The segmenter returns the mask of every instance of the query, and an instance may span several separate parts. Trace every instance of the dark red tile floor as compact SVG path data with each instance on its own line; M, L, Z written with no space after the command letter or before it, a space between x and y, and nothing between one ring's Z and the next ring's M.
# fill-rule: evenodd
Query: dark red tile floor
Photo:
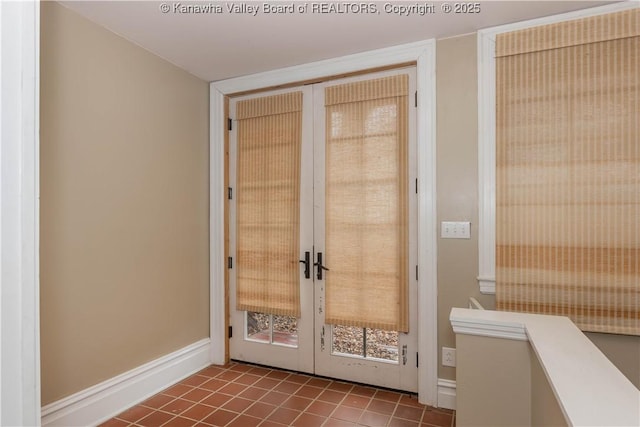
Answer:
M449 427L455 426L455 411L421 405L413 395L393 391L236 362L223 366L210 366L139 404L123 412L102 425L106 427L125 426L158 427L220 426L245 427L322 426L326 427L357 426L419 427L426 426Z

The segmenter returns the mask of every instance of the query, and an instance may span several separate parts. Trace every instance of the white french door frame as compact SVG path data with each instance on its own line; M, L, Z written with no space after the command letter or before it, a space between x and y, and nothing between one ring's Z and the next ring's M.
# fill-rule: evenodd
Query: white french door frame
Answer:
M414 65L395 69L369 73L313 84L313 123L319 124L314 128L313 148L314 170L314 248L316 253L324 253L324 261L331 270L325 273L325 278L315 283L315 326L316 324L314 363L316 374L407 391L416 392L418 384L416 358L418 336L419 332L417 314L417 280L414 269L417 264L417 196L414 192L417 166L416 149L416 111L413 94L416 89L416 70ZM409 332L397 332L398 361L393 362L376 360L367 355L363 357L359 356L334 353L334 337L333 326L324 322L327 308L326 291L327 282L333 273L332 258L331 252L327 248L327 204L330 199L327 194L328 181L331 177L327 169L329 140L331 135L326 134L329 121L328 108L342 106L338 105L329 106L325 104L325 90L330 87L341 86L403 75L408 77L408 89L406 102L407 152L406 200L408 231L407 250L407 260L403 267L407 270L408 292ZM363 105L374 100L364 100ZM374 101L394 101L384 99ZM323 345L323 339L329 343ZM363 112L367 111L365 106Z
M210 325L211 347L210 354L212 363L225 363L225 282L224 275L226 264L224 249L225 233L224 206L227 193L224 187L225 141L226 126L224 108L225 96L246 91L256 90L378 68L415 62L417 75L417 113L418 207L418 263L419 269L418 292L418 350L421 362L418 369L418 393L420 403L437 406L437 365L438 361L437 340L437 234L436 193L435 48L435 40L423 41L382 49L211 83L210 88Z
M246 311L236 311L236 302L237 276L239 269L235 268L229 272L229 323L237 332L233 345L229 343L229 351L230 357L262 364L305 372L312 373L314 368L314 284L313 276L309 279L305 278L303 268L298 268L301 311L297 324L298 342L295 348L245 340L246 326ZM310 251L313 264L313 181L313 115L304 113L313 110L313 89L311 85L271 91L235 98L229 102L229 117L237 124L236 108L239 101L296 92L302 93L302 126L300 146L299 217L299 259L304 258L304 251ZM236 189L233 203L229 203L229 256L237 257L237 221L237 212L238 192L237 188L238 156L238 124L229 136L229 186ZM312 264L309 269L315 270Z

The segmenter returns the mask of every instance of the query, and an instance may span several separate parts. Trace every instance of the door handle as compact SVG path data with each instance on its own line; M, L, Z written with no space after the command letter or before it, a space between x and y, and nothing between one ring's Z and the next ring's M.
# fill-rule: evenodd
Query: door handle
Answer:
M310 266L310 252L306 251L304 256L304 260L299 260L300 263L304 263L305 264L304 275L307 280L311 277Z
M322 270L329 271L329 269L323 265L323 257L321 252L318 252L317 257L317 263L314 263L314 266L317 266L317 279L322 281L323 277Z

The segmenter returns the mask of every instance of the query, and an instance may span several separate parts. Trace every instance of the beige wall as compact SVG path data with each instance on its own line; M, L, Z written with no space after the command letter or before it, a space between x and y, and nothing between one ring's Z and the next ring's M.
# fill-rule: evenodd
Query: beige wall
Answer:
M544 426L567 426L568 424L552 388L536 355L532 349L530 353L531 375L531 427Z
M478 274L478 201L477 188L478 184L477 153L477 88L476 35L464 36L437 41L436 62L437 108L437 194L438 224L442 221L471 221L471 240L438 239L438 335L439 347L455 347L455 336L448 318L451 307L467 307L470 296L476 297L485 308L494 308L494 298L480 295L476 278ZM439 378L455 379L455 368L443 367L439 359ZM440 359L442 351L437 351Z
M208 336L208 84L53 2L41 3L41 337L42 403L48 404Z
M640 389L640 336L629 336L599 333L586 333L587 336L636 387Z
M459 351L457 355L458 368L456 410L456 426L530 426L532 417L532 376L531 363L536 357L527 341L514 340L458 334L456 338Z
M471 221L471 240L438 239L438 347L455 347L455 337L448 318L451 307L467 307L469 296L475 296L486 309L495 309L495 297L480 295L476 278L478 274L478 235L477 102L477 75L476 34L472 34L437 41L436 75L437 93L437 187L438 221ZM596 333L587 335L601 350L636 386L640 388L640 337ZM439 378L455 379L455 369L442 366L439 359Z
M539 361L529 342L525 341L459 334L455 337L459 352L458 354L456 420L458 426L566 426L567 422Z

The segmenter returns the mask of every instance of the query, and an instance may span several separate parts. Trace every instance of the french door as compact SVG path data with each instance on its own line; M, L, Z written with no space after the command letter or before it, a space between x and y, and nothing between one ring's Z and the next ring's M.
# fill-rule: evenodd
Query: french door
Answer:
M232 331L230 354L233 359L409 391L417 391L417 283L414 269L416 264L415 135L415 112L412 95L415 91L415 68L406 68L231 99L230 108L232 127L230 134L230 255L229 294Z

